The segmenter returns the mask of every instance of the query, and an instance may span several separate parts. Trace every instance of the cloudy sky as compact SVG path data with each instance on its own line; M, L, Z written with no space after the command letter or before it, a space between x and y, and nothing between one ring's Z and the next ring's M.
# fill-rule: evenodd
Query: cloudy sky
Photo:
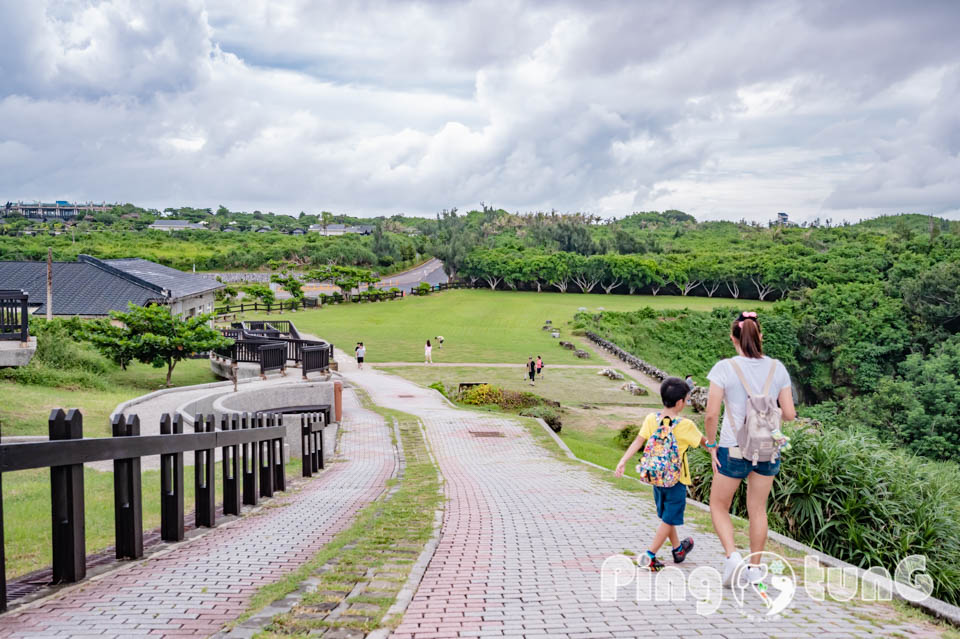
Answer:
M473 208L483 202L514 211L557 210L620 216L636 210L680 208L702 219L768 219L782 209L797 219L851 219L901 211L960 215L960 2L946 1L649 2L592 0L583 2L291 0L33 0L0 2L0 199L127 201L157 207L185 205L291 213L327 210L358 215L432 214L446 207Z

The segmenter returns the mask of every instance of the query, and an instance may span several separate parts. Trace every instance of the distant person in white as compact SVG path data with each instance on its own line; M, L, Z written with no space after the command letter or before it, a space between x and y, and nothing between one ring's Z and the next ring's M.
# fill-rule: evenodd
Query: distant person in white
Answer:
M429 363L432 364L432 346L430 340L426 340L425 348L424 353L425 351L425 363Z
M742 312L732 325L730 338L737 353L735 357L722 360L714 365L707 377L710 382L705 422L706 445L712 457L713 473L710 496L710 507L713 524L727 557L722 570L724 585L730 585L730 580L743 560L735 545L730 509L734 495L743 479L747 479L747 502L751 564L759 564L759 553L764 549L768 531L767 500L775 477L779 471L781 460L754 463L740 456L736 434L743 425L746 415L747 393L732 364L736 363L753 392L762 392L772 368L769 395L777 397L784 421L792 421L796 416L789 374L781 362L763 355L761 330L756 312ZM751 566L744 571L746 579L755 584L762 576L761 568ZM719 443L716 438L721 404L725 407Z

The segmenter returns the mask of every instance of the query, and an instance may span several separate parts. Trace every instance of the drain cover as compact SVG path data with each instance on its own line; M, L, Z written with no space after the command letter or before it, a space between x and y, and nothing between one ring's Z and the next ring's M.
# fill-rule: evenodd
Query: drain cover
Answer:
M400 398L413 398L414 396L415 395L405 394L401 394L397 396Z
M504 433L497 431L468 431L471 436L478 437L504 437Z

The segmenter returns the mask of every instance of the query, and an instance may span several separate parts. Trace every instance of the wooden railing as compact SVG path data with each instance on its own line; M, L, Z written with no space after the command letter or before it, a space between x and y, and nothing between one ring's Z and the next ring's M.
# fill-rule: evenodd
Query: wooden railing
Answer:
M28 296L23 290L0 290L0 340L18 340L22 342L28 342Z
M303 477L311 477L315 473L324 468L324 451L323 430L327 421L322 413L301 414L302 473Z
M313 372L325 372L329 370L330 366L330 362L333 346L331 345L323 344L321 345L310 345L302 347L302 360L301 365L303 379L307 378L308 373Z
M70 583L84 579L86 571L83 464L91 462L113 460L114 473L116 555L118 559L143 557L141 456L161 455L161 539L176 542L184 539L184 492L183 453L193 451L197 527L215 527L215 448L222 448L223 515L239 515L243 505L256 505L259 499L287 489L282 452L286 433L279 414L196 415L193 433L184 433L180 414L162 416L159 435L141 436L138 415L115 415L112 421L113 438L82 438L82 414L77 410L54 409L49 418L49 441L0 445L0 488L3 473L49 467L51 472L53 583ZM3 524L2 493L0 489L0 612L6 609L5 556L3 552ZM302 417L313 433L317 431L316 422L326 423L317 412Z

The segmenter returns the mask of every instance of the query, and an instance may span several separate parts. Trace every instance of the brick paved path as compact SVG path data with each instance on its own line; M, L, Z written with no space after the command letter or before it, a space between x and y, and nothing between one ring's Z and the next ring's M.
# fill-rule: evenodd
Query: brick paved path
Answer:
M345 393L345 418L340 454L344 461L333 464L317 478L305 484L301 491L280 497L256 515L217 529L201 538L179 546L165 554L130 565L62 593L0 617L0 637L52 637L207 636L243 612L253 593L261 586L273 582L308 559L349 523L356 512L383 492L385 482L395 470L396 460L390 432L378 415L360 408L352 392Z
M893 616L889 607L812 602L801 589L787 615L777 620L748 621L745 614L766 612L757 604L744 611L734 605L730 589L719 612L706 618L696 615L693 598L683 602L637 601L628 587L617 602L602 602L599 596L600 568L604 558L628 548L642 553L658 524L650 495L620 490L598 478L582 465L552 458L516 421L451 408L435 393L376 371L357 372L354 365L343 366L345 376L367 389L376 403L420 415L446 482L447 501L440 543L415 596L393 636L398 639L449 637L656 637L814 637L889 636L896 631L911 637L932 635L929 627L888 623L877 629L868 620ZM700 530L688 525L680 533L694 536L697 546L682 568L687 573L698 566L720 566L721 548L711 529ZM469 431L501 431L506 437L474 437ZM669 551L661 551L661 559L669 559Z

